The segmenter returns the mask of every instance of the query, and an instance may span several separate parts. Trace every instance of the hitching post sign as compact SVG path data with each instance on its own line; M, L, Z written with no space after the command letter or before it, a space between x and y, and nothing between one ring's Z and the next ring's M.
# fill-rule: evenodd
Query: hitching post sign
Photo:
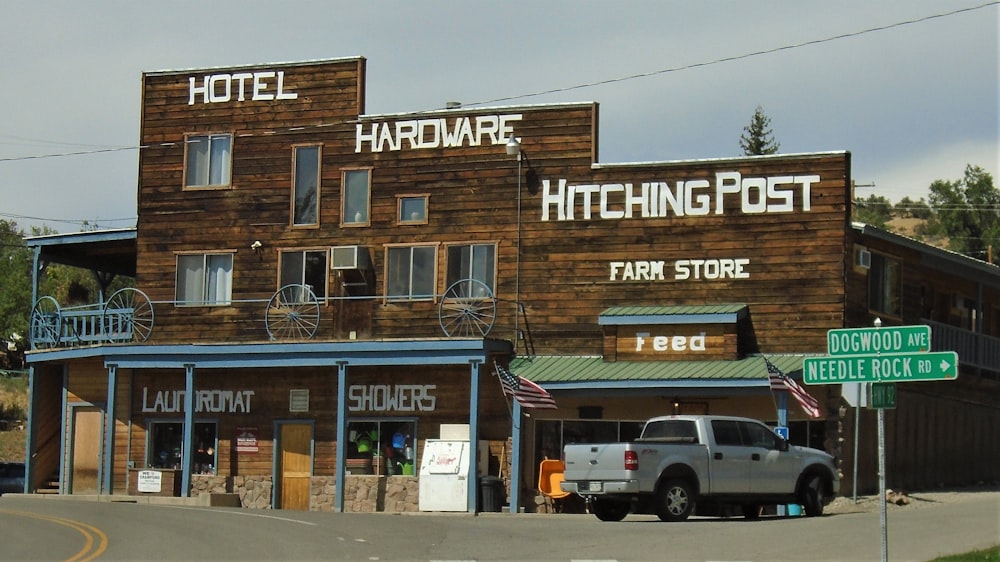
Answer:
M921 353L930 351L931 333L930 327L925 325L899 327L836 329L828 331L828 355L833 356L848 356L879 353Z
M849 382L909 382L958 379L958 357L956 352L931 352L929 353L869 355L805 358L803 365L803 381L807 384L839 384Z

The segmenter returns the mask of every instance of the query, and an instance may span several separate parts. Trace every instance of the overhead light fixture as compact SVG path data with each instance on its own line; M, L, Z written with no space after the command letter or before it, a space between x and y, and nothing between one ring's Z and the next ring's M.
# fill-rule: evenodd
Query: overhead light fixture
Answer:
M520 155L521 151L521 147L520 143L518 139L512 135L506 144L506 151L507 155L511 156Z

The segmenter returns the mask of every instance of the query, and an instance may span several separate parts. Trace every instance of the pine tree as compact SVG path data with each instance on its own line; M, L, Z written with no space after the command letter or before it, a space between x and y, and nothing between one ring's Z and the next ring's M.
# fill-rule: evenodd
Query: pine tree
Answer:
M756 108L750 124L743 128L744 133L740 136L740 146L746 156L775 154L778 150L780 146L774 139L770 128L770 118L765 115L762 107L758 105Z

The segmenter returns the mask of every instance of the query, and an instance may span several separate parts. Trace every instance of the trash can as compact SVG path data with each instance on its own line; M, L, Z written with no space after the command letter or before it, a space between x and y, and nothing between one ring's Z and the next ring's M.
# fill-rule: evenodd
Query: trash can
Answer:
M505 484L502 478L491 476L481 476L479 482L480 512L501 512L505 496Z

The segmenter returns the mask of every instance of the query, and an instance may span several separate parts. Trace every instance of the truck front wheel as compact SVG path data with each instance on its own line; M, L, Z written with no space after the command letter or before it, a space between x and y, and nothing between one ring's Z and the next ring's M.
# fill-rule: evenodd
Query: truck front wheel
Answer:
M626 501L591 498L588 502L588 509L600 520L614 522L621 521L630 513L630 504Z
M691 485L687 481L680 479L673 479L665 482L656 490L655 511L660 520L670 522L677 522L686 520L694 510L694 498Z
M823 499L824 480L819 475L814 475L807 478L802 487L799 494L799 499L804 509L806 515L810 517L821 516L824 508Z

